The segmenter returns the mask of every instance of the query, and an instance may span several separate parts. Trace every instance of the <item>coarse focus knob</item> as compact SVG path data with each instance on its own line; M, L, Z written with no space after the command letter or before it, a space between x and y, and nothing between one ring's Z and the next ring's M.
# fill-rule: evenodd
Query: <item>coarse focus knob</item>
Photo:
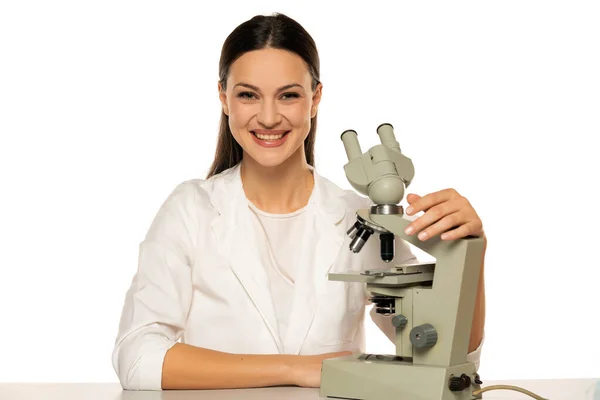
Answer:
M396 315L392 318L392 324L397 328L402 328L406 325L408 321L406 317L404 315L400 314Z
M454 392L457 391L461 391L471 386L471 378L465 374L463 374L459 377L455 377L457 376L450 377L449 382L449 389Z
M426 348L431 347L437 343L438 335L436 329L430 324L424 324L413 328L410 333L410 339L413 345L417 348Z

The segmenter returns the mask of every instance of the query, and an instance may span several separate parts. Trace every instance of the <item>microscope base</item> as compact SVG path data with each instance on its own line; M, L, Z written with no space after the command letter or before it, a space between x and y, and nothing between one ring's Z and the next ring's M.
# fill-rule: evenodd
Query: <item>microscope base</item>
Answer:
M359 400L463 400L482 399L481 395L476 397L472 395L473 390L480 389L479 385L472 382L476 372L474 364L469 362L460 365L449 367L443 367L423 365L417 365L407 361L387 361L378 359L383 357L374 355L363 355L359 357L351 356L323 361L320 396ZM460 377L463 373L472 378L471 386L461 391L449 391L449 380L451 376Z

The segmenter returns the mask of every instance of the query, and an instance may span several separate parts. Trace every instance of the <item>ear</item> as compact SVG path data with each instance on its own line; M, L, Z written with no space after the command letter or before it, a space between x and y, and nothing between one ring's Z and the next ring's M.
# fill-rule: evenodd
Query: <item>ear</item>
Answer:
M322 94L322 89L323 85L319 82L316 88L315 89L312 99L311 114L311 118L313 118L316 116L319 103L320 103Z
M222 108L224 113L229 116L229 111L227 103L227 96L225 92L222 87L221 83L219 81L218 85L219 99L222 104Z

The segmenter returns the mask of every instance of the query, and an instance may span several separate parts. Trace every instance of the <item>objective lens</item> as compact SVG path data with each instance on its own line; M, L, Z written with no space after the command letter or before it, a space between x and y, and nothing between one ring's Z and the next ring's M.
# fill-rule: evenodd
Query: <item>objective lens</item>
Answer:
M360 252L366 242L373 232L373 231L368 228L361 226L358 230L355 236L350 244L350 249L355 253Z
M352 238L354 238L357 232L362 226L362 224L358 221L356 221L354 225L347 231L347 235Z
M380 239L381 249L380 247L381 258L383 261L388 262L392 261L394 257L394 242L395 236L391 233L380 233Z

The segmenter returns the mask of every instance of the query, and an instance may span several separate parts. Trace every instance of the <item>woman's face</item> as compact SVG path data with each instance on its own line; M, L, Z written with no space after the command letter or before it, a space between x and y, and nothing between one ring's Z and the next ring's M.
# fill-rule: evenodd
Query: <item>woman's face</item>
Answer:
M246 53L231 64L225 92L219 83L220 98L224 111L229 117L229 125L235 139L245 152L245 156L249 156L262 166L271 167L280 165L298 151L305 160L303 143L309 132L311 120L316 114L321 95L321 86L320 82L313 94L311 87L312 80L306 64L300 56L286 50L267 48Z

